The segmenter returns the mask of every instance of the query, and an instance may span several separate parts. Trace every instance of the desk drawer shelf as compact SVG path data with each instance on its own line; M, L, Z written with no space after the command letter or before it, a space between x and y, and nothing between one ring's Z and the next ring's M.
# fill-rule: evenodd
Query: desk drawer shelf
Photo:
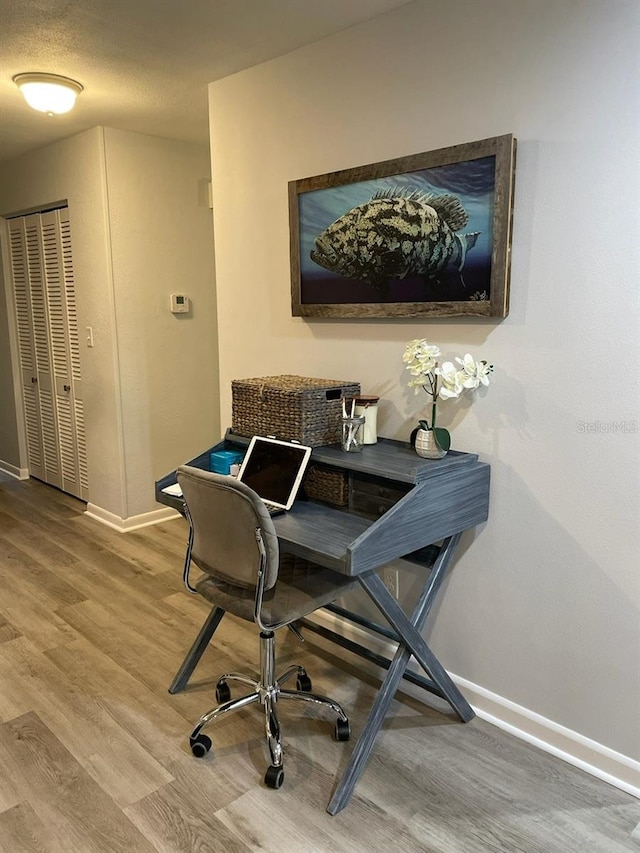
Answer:
M372 518L378 518L393 506L411 490L412 486L401 484L390 484L388 480L370 476L365 474L353 473L350 478L349 501L350 510Z

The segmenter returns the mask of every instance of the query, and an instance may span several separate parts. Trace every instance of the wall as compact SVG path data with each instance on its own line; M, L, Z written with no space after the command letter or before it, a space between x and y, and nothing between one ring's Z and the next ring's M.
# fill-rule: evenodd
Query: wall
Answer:
M124 472L121 460L119 406L117 380L117 344L113 312L110 251L107 216L102 128L93 129L0 165L0 214L7 215L37 209L62 201L68 201L74 259L74 270L80 330L89 324L94 328L95 349L80 348L85 405L90 496L93 502L119 515L124 487Z
M90 512L121 529L147 521L147 514L158 512L154 496L154 480L218 439L217 347L211 213L206 194L210 171L207 148L104 128L96 128L0 166L0 214L18 213L68 199L70 215L79 323L87 435ZM193 313L177 320L169 311L169 293L182 290L193 297ZM85 326L93 327L95 347L85 347Z
M289 372L360 380L364 391L381 395L380 434L406 439L424 403L406 390L401 358L406 340L427 335L449 356L469 350L497 365L491 389L471 407L454 403L442 408L441 424L450 426L455 448L476 452L493 466L490 522L467 537L429 637L447 668L483 693L547 719L547 729L562 727L592 755L594 748L640 759L639 640L637 406L638 161L637 42L640 31L637 2L580 0L417 1L388 15L210 85L210 116L216 237L222 424L230 423L230 379ZM509 132L519 138L510 316L503 321L303 321L290 313L287 181Z
M154 480L218 441L219 407L212 220L208 199L210 168L208 153L205 147L105 128L105 146L116 321L118 340L126 485L125 518L152 510ZM190 314L172 315L169 309L170 293L187 293L193 306Z

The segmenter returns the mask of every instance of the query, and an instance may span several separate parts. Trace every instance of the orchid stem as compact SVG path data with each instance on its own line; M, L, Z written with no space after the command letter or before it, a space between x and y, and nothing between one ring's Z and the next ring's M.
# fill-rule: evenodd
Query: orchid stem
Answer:
M438 381L437 383L437 376L435 380L435 385L433 389L432 400L432 425L431 423L432 430L435 430L436 422L436 405L437 393L438 389L437 387Z
M436 374L435 378L432 374L427 374L426 377L429 383L429 387L423 385L424 391L432 397L432 422L429 429L434 429L436 421L436 402L438 391L438 378Z

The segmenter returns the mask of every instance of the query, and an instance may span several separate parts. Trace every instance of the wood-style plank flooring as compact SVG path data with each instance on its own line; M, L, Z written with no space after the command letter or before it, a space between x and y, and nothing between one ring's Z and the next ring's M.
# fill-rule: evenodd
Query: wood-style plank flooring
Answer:
M185 693L172 696L166 690L208 611L207 604L181 590L181 573L187 527L182 519L122 535L83 515L84 504L36 481L18 482L0 474L0 852L5 853L190 853L267 851L271 853L385 853L391 851L434 853L620 853L640 850L631 835L640 818L639 801L478 720L464 726L450 716L400 693L350 805L334 818L325 811L338 772L345 764L352 744L332 741L333 721L301 714L296 702L281 707L287 781L279 792L265 788L262 779L267 762L261 713L253 707L209 728L215 747L203 761L191 756L187 735L198 716L214 704L215 676L225 670L255 671L259 649L253 627L225 617ZM341 650L322 648L311 633L303 646L286 630L278 639L279 668L295 660L307 666L316 689L345 703L355 735L360 732L378 683L372 674L362 673L362 663Z

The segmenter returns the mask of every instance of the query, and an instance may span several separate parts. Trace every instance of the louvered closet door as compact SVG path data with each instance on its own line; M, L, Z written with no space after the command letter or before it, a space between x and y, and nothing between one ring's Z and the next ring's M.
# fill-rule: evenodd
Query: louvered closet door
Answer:
M67 338L72 396L72 417L75 440L75 448L79 490L76 494L87 501L89 496L85 428L85 422L80 363L80 347L71 243L71 236L68 207L57 211L61 244L66 316Z
M32 332L36 365L45 479L47 483L61 487L62 483L58 442L58 430L49 342L49 322L45 289L43 253L40 214L34 214L24 218L27 261L31 307Z
M24 218L9 220L9 237L10 257L13 279L20 365L29 468L32 475L40 479L45 479L44 460L38 388L38 377L36 364L28 267Z
M88 499L88 481L77 318L68 212L67 208L10 220L11 254L19 337L30 473L78 497Z
M61 489L80 498L82 494L78 449L79 445L76 424L76 399L72 362L72 348L75 353L76 372L79 378L79 364L77 322L73 284L72 265L70 261L70 241L68 216L65 221L68 262L65 271L63 239L60 217L58 210L41 214L41 219L46 307L48 317L52 375L53 382L52 386L57 424L61 479ZM73 347L70 341L73 334Z

